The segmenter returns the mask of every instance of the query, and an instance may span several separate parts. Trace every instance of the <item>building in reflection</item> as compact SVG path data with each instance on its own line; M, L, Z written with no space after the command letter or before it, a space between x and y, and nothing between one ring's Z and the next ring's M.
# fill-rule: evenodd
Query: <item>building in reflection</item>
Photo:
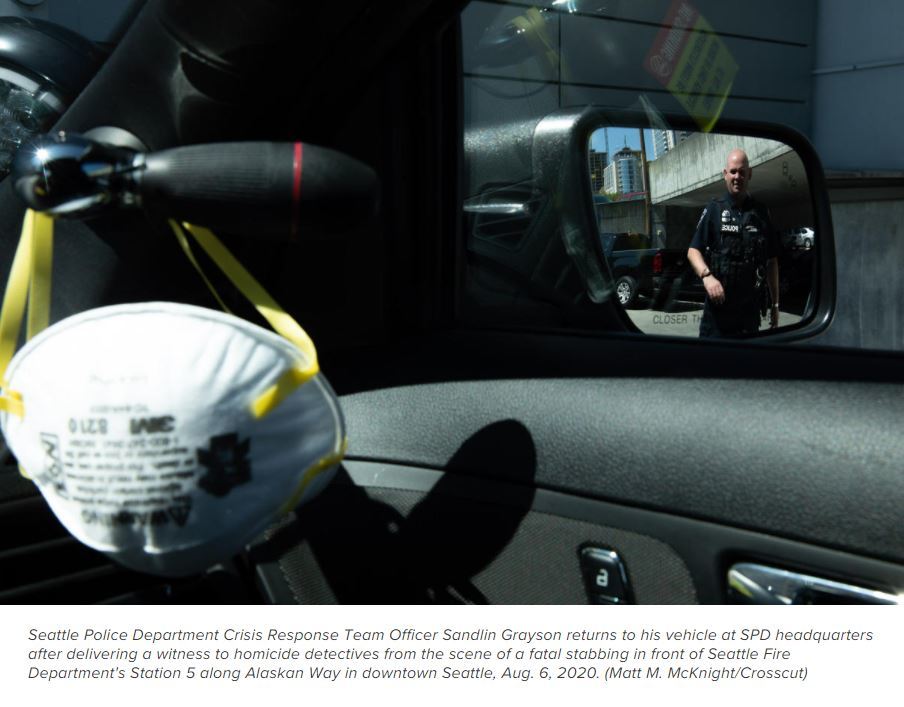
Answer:
M653 159L657 159L670 151L686 139L692 134L690 131L681 131L654 129L651 130L652 136Z
M629 194L643 191L643 181L641 155L640 151L624 147L613 155L613 160L606 168L604 174L604 191L608 194Z
M598 152L591 147L589 154L589 167L592 193L597 194L602 193L604 186L604 172L607 166L608 156L608 152Z

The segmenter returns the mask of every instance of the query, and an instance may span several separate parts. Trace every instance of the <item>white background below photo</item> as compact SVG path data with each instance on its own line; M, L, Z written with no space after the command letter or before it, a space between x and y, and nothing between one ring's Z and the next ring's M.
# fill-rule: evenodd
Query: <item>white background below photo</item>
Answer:
M904 614L894 607L625 607L608 611L593 607L296 607L289 611L276 607L132 607L1 607L0 675L8 702L46 704L64 695L72 707L107 702L140 706L172 701L184 704L199 699L220 705L243 704L258 697L331 698L343 704L365 701L371 705L458 705L469 699L480 705L503 699L534 706L564 699L667 701L673 705L761 705L765 701L846 704L870 695L897 694Z

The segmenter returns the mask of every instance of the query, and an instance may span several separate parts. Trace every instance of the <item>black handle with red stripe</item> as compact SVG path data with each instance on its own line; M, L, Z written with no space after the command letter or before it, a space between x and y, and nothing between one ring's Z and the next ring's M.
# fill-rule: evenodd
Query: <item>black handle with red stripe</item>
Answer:
M331 232L345 230L374 215L377 203L377 178L373 170L355 159L330 149L299 143L248 142L211 144L175 148L145 155L144 166L136 174L136 190L143 205L171 217L231 233L295 238L306 231Z
M336 232L350 229L372 217L376 212L379 188L375 171L362 163L335 150L299 143L248 142L195 145L148 153L107 145L76 135L45 136L19 150L12 175L15 189L31 208L60 217L83 218L101 213L113 206L141 206L158 215L198 224L228 233L290 240L312 233Z

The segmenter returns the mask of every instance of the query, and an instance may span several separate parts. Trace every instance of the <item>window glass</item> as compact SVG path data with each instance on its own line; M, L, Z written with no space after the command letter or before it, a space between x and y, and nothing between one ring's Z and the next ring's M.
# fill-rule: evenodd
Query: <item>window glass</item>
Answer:
M840 8L838 3L764 1L742 5L706 0L609 1L551 0L544 2L471 2L461 14L466 168L464 177L466 265L460 310L465 320L482 324L608 330L612 324L595 315L604 288L594 289L595 274L575 258L575 242L557 218L569 196L550 186L549 175L541 173L536 136L559 114L589 107L625 110L644 117L643 132L630 123L632 136L604 124L586 138L586 180L594 201L602 281L613 275L605 253L687 246L693 233L690 224L672 231L658 227L655 176L644 173L640 150L652 165L662 153L682 151L685 140L716 139L722 123L756 121L791 127L814 142L825 168L833 218L837 274L837 310L830 328L807 343L904 350L904 328L897 324L904 299L904 278L871 276L904 261L904 242L899 236L904 218L904 134L888 127L889 112L880 105L881 90L904 77L895 42L885 29L893 19L904 20L904 6L882 0L866 8ZM780 326L791 326L806 315L821 240L807 209L807 181L790 149L787 159L752 161L751 194L770 208L781 252L777 258L781 279L773 299L780 300ZM612 195L626 201L647 194L650 216L640 225L607 226L606 215L613 216ZM650 333L696 335L697 330L663 331L641 321L640 311L656 311L641 292L624 313L635 328ZM707 203L702 192L683 206L699 215ZM898 106L903 100L895 90L882 95ZM773 187L783 179L785 192L777 198ZM618 297L613 279L605 296ZM835 41L845 33L854 43Z

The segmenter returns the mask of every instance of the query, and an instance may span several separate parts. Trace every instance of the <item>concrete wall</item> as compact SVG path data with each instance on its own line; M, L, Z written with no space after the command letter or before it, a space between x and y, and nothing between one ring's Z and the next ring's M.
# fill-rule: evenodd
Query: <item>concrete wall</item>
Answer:
M688 138L676 148L658 159L649 162L649 169L653 203L658 203L701 188L722 180L722 173L728 153L735 148L743 149L747 154L752 168L790 151L787 146L778 142L758 138L698 133Z
M641 233L645 232L644 202L640 199L635 201L619 202L597 205L597 215L600 232L615 233L623 233L632 232Z
M653 206L651 214L652 233L649 248L672 248L687 249L700 216L700 208ZM597 205L597 218L600 232L617 233L635 232L645 233L644 201L639 200Z
M841 0L820 0L817 9L816 59L813 73L814 101L812 138L830 178L837 170L867 176L904 176L904 91L904 53L901 42L904 25L904 4L898 0L872 0L866 4ZM841 346L904 351L904 200L847 200L843 191L836 194L832 209L837 259L837 312L830 329L814 343Z
M874 201L869 202L835 203L832 207L837 263L838 296L836 317L828 331L817 340L818 344L863 348L904 350L904 319L902 309L904 299L904 201Z
M812 139L821 156L826 169L859 171L904 170L904 99L901 94L904 81L904 3L899 0L870 0L866 3L847 0L819 0L816 15L815 65L813 71L813 118Z

